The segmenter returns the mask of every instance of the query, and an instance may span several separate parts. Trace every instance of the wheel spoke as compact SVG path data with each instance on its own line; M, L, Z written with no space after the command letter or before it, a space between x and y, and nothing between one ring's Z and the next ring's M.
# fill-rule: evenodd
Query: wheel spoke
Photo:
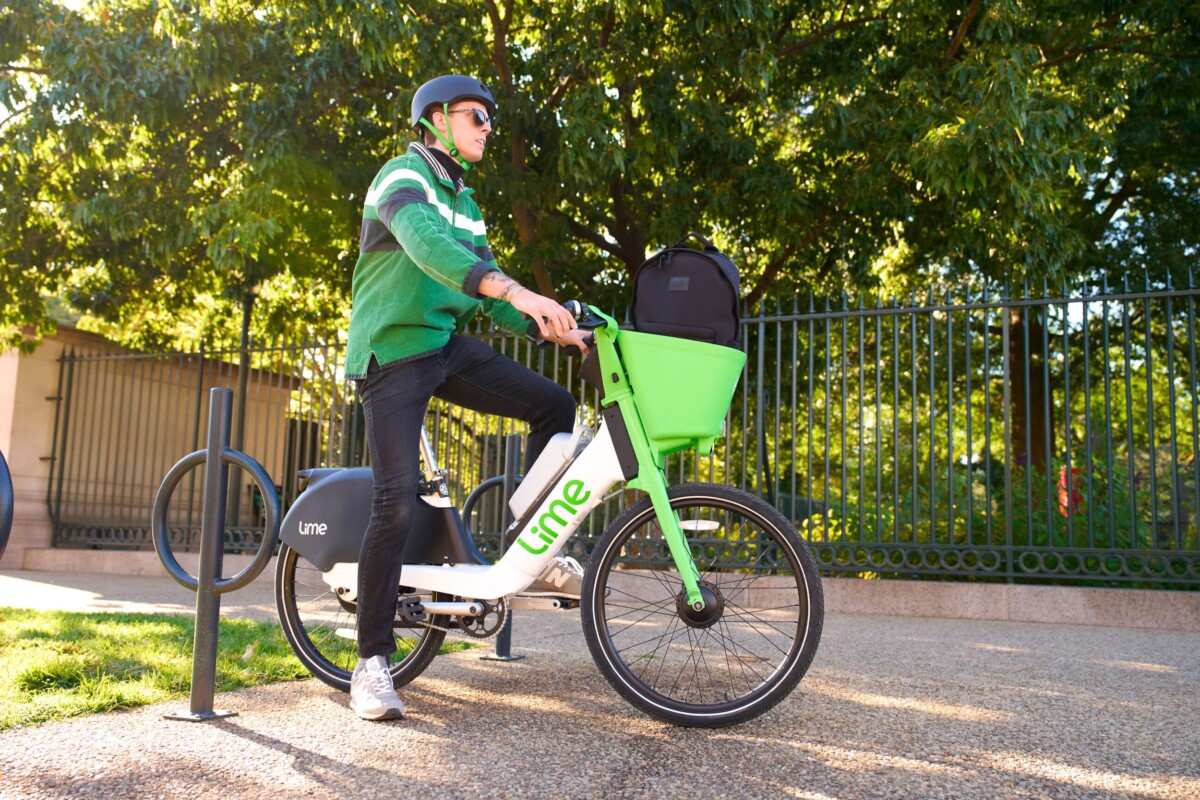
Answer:
M584 625L591 646L607 654L596 662L623 695L651 714L676 723L722 725L761 713L789 693L811 661L818 637L805 635L810 615L817 614L817 634L822 606L816 569L798 533L761 500L731 486L691 485L669 490L672 506L682 521L708 522L686 528L699 570L701 591L715 604L696 612L679 603L683 583L673 566L646 565L661 549L661 531L648 498L624 511L597 546L592 605L585 605L585 622L595 615L600 625ZM759 590L770 603L757 607L750 602L750 593ZM756 589L756 582L768 573L772 578L763 589ZM801 658L803 669L791 668Z
M301 662L317 677L329 685L344 690L349 688L350 673L358 659L355 606L338 596L326 583L321 573L299 557L295 551L285 546L279 556L276 592L285 634ZM408 627L396 632L397 653L390 669L398 686L419 675L436 653L445 634L440 631L426 630L420 633Z
M754 623L758 623L773 630L780 635L794 637L796 633L794 626L799 625L800 621L799 616L794 620L787 621L795 624L785 629L778 628L771 620L763 619L756 614L731 603L726 607L735 609L737 619L752 630L756 631L765 638L769 638L756 627Z

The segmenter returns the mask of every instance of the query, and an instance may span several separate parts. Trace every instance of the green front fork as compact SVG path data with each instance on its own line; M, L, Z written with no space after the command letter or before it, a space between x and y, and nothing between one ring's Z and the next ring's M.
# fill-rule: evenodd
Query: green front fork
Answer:
M615 345L619 332L618 325L614 319L594 309L595 313L605 319L609 325L594 332L604 387L603 406L618 405L638 462L639 474L625 485L646 492L650 498L663 534L687 595L689 605L699 612L705 605L699 587L699 573L675 511L671 508L663 469L650 445Z
M697 612L705 607L699 588L699 573L691 554L690 548L680 526L678 516L670 505L664 475L651 458L649 469L639 453L639 476L627 483L629 487L641 489L649 495L661 529L691 605ZM627 427L629 418L625 416Z

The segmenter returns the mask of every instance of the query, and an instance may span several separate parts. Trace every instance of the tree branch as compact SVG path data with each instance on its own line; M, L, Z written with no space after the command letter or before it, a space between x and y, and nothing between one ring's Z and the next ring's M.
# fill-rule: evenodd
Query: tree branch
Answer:
M759 302L768 287L772 284L784 265L791 260L796 251L796 244L787 246L771 260L751 291L746 298L747 306L751 307Z
M505 48L507 39L507 34L512 11L511 2L506 2L506 9L507 15L502 17L494 0L486 0L485 4L494 34L492 45L492 61L500 77L500 82L505 88L507 93L511 95L512 85L512 77Z
M783 57L817 43L846 28L885 19L881 14L872 16L842 21L818 31L803 39L788 44L779 49L777 56Z
M1122 19L1126 17L1129 10L1137 6L1138 2L1123 5L1113 14L1091 27L1092 32L1111 28ZM1044 52L1048 56L1062 52L1063 46L1059 44L1061 35L1066 27L1068 22L1063 21L1057 27Z
M604 237L583 225L567 214L556 210L549 213L564 219L572 235L618 258L623 258L619 247L608 241Z
M1101 227L1106 227L1121 208L1129 200L1140 192L1136 181L1131 179L1126 182L1119 190L1109 196L1108 202L1100 216L1102 223Z
M11 122L28 111L30 107L28 105L14 111L7 117L0 121L0 132Z
M972 24L982 8L982 0L971 0L969 5L948 49L944 54L939 65L939 69L945 69L956 56Z
M0 65L0 71L9 72L20 72L33 74L48 75L50 74L48 70L39 68L22 67L9 64Z
M1124 43L1143 40L1160 36L1160 33L1147 33L1145 34L1136 34L1109 40L1066 52L1060 55L1037 64L1033 69L1038 70L1050 67L1068 61L1074 60L1089 53L1112 48Z
M572 71L559 79L543 106L543 110L548 111L553 110L561 101L571 86L583 76L584 65L579 64ZM603 25L597 37L597 50L605 50L616 22L615 12L611 6L607 12Z
M777 50L776 57L781 59L795 52L813 45L846 28L857 25L886 19L881 15L872 16L840 21L818 31L803 39L784 45ZM724 97L724 102L731 104L738 104L745 98L746 92L744 88L740 86ZM794 20L796 15L788 17L772 39L773 43L778 44Z
M827 209L822 214L815 225L809 230L802 240L787 246L781 253L771 260L751 291L747 296L747 304L751 306L759 301L778 276L786 262L790 260L800 248L808 247L820 236L831 220L831 214Z

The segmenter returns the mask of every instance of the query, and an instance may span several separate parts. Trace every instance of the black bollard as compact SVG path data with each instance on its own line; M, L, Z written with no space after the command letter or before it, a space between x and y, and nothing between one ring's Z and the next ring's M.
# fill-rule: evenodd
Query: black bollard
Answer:
M228 467L219 455L230 449L232 406L232 392L227 389L213 389L211 393L207 448L209 455L205 463L205 487L201 528L191 693L190 711L164 715L168 718L195 721L234 716L237 712L213 710L219 630L220 596L216 589L216 582L221 577L228 487Z
M201 721L233 716L237 712L213 710L219 631L220 595L245 586L257 577L272 557L279 530L279 500L270 477L262 466L248 456L229 448L232 413L232 391L216 387L211 391L207 449L184 456L165 476L156 495L151 516L152 541L167 573L183 586L197 593L190 711L163 715L168 719ZM221 578L229 468L230 463L248 472L265 500L267 517L263 538L255 558L238 574L229 578ZM198 576L193 578L181 566L171 550L168 531L168 506L173 492L185 475L201 463L205 464L205 482Z
M519 471L521 436L514 434L506 436L504 480L503 485L503 500L502 533L500 541L500 556L502 556L507 548L506 534L513 520L509 502L515 490ZM510 611L501 630L497 635L493 654L481 656L481 660L491 660L511 662L525 657L511 655L512 615Z

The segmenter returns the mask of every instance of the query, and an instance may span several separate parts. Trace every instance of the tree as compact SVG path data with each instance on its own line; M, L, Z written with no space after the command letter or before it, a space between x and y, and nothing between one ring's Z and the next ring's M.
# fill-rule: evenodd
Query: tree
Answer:
M364 188L383 159L405 147L409 97L423 78L449 70L489 76L501 108L493 153L474 175L501 263L540 290L622 308L632 270L651 252L695 228L709 233L739 261L750 302L775 292L861 288L896 293L973 274L1001 280L1179 269L1195 256L1200 220L1195 211L1200 129L1195 98L1200 13L1194 3L1093 1L1026 4L1013 0L818 2L747 0L720 3L485 0L394 5L317 0L289 2L112 0L72 12L46 0L15 0L1 16L0 103L6 110L0 147L1 326L46 325L42 297L56 293L109 322L126 339L152 345L180 337L181 319L229 341L248 307L256 330L287 334L342 325Z
M35 0L19 0L5 17L6 67L0 102L9 109L1 167L5 276L24 278L5 285L6 295L21 298L15 310L6 302L5 324L45 321L37 302L39 292L61 290L79 308L111 322L132 343L153 347L181 334L177 319L198 317L209 333L228 339L239 331L243 309L278 277L294 280L300 301L332 296L339 311L354 247L352 186L365 185L371 175L356 162L336 158L348 117L370 129L375 120L361 118L352 94L375 79L339 38L320 40L315 31L292 28L282 11L257 17L240 4L211 4L202 10L147 2L96 4L79 13ZM298 302L282 296L272 314Z

